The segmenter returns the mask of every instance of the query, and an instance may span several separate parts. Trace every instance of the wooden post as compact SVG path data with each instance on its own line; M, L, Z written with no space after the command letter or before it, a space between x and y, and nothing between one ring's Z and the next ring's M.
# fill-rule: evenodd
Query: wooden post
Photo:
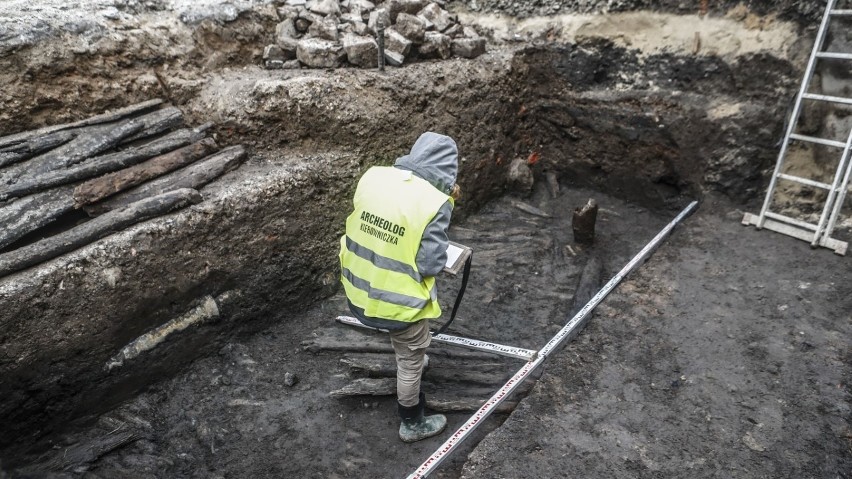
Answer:
M594 243L596 218L598 206L594 199L589 199L586 205L580 208L574 210L572 221L572 226L575 242L585 245L590 245Z

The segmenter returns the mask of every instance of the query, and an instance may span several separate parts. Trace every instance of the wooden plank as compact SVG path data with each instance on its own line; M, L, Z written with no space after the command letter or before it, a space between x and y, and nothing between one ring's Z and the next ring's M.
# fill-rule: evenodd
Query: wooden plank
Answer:
M155 140L133 148L92 158L84 162L71 167L45 173L27 178L6 187L0 187L0 200L23 196L45 190L52 187L71 183L122 169L163 153L182 147L203 138L205 131L197 129L191 130L183 128Z
M202 199L198 191L191 189L179 189L143 200L101 216L57 235L49 237L35 243L0 255L0 276L4 276L43 262L86 245L101 238L139 222L193 204L199 203Z
M28 141L32 138L63 130L92 125L117 121L125 118L132 117L153 109L162 104L164 100L158 99L154 99L140 103L117 109L74 122L63 124L50 126L6 136L0 137L0 147L4 147L17 144Z
M188 166L177 170L155 180L143 184L102 201L84 207L85 211L91 215L98 215L122 207L146 197L181 188L199 188L238 166L245 159L245 150L241 145L226 148Z
M73 194L75 207L79 208L84 205L96 202L149 180L187 165L214 152L218 148L212 138L208 138L176 150L154 157L136 165L84 182L76 187Z
M0 250L20 239L30 233L51 223L61 216L72 211L74 207L74 202L72 196L73 186L64 186L25 197L17 200L0 208Z
M74 139L77 135L76 130L64 130L33 138L28 141L12 146L0 150L0 168L29 159L36 155L54 148Z

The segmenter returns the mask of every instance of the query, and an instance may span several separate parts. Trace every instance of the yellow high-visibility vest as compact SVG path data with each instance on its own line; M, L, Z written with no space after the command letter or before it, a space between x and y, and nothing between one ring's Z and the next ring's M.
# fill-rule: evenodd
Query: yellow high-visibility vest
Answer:
M441 314L434 277L422 277L416 267L416 257L424 230L445 202L453 199L411 172L391 167L372 167L360 179L354 197L354 211L346 220L346 232L340 239L341 280L348 298L352 304L363 309L366 316L405 322L414 322L424 318L437 318Z

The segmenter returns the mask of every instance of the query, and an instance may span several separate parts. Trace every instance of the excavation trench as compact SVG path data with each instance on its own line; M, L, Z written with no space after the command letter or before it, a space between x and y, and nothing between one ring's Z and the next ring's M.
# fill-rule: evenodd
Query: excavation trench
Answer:
M393 372L387 341L380 334L355 331L332 321L346 310L338 285L336 247L357 178L368 166L392 163L425 130L452 135L461 150L459 181L465 193L455 212L450 238L474 248L474 267L467 295L450 333L535 350L568 320L580 274L593 257L602 262L604 280L634 254L689 200L709 196L720 209L755 200L765 187L763 174L773 163L787 99L797 85L797 66L784 54L768 52L704 55L632 49L606 38L582 38L542 45L496 48L474 61L424 62L382 73L366 70L271 72L252 65L258 50L233 45L257 44L271 25L245 15L226 27L205 23L192 32L195 50L174 34L176 50L189 49L183 65L166 70L161 57L151 69L132 58L85 56L77 60L103 82L84 87L88 74L66 70L75 61L60 57L54 65L39 64L24 54L6 57L43 89L43 102L28 101L29 87L21 79L6 94L27 122L18 126L7 111L0 118L3 133L91 116L107 108L161 96L179 108L193 125L213 121L214 138L221 145L246 144L249 158L240 167L201 189L203 203L133 227L41 265L0 279L0 340L2 467L23 474L57 473L107 477L403 477L442 442L438 437L409 447L396 440L395 401L391 395L329 397L330 393L367 377L371 388L385 389ZM515 360L435 347L423 388L435 405L449 410L451 428L520 366ZM576 245L571 232L571 213L592 197L600 204L595 246ZM508 411L500 412L446 464L439 477L479 476L464 463L482 437L502 424ZM447 277L440 284L441 300L448 311L460 279ZM141 338L154 346L116 360L121 350ZM128 60L117 72L106 73L119 58ZM565 380L582 390L582 375ZM480 462L493 448L473 455ZM530 391L511 399L513 407Z

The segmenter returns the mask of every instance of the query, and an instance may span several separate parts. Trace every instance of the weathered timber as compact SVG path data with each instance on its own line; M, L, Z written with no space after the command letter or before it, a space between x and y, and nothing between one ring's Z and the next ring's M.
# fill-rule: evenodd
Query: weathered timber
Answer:
M596 220L598 208L597 202L593 199L589 199L587 203L583 206L574 210L572 221L572 228L575 242L585 245L591 245L594 241Z
M442 413L455 412L473 412L478 411L480 407L484 404L485 399L448 399L434 398L427 396L426 404L428 408L434 411ZM503 401L497 408L493 410L494 413L509 414L517 407L518 401Z
M462 364L452 363L438 364L433 360L430 367L425 370L422 376L433 382L438 383L456 382L466 384L493 385L502 384L509 375L509 369L504 365L499 363L473 364L468 363ZM350 373L364 375L368 377L396 377L397 368L395 358L390 355L360 355L343 357L340 361L349 367Z
M0 137L0 147L4 147L21 143L28 141L32 138L63 130L117 121L125 118L132 117L153 109L162 104L164 100L158 99L154 99L143 102L100 114L89 118L69 123L44 127L39 129L26 131L11 135Z
M0 255L0 276L4 276L51 259L68 252L86 245L103 237L146 219L167 213L175 209L198 203L202 200L200 193L192 189L180 189L145 199L91 220L62 233L44 239L35 243Z
M330 392L329 396L336 398L351 396L361 396L365 395L372 396L387 396L396 394L396 378L360 378L354 380L350 383L342 388Z
M596 256L591 256L588 260L580 276L572 301L572 306L570 312L570 317L576 315L592 298L600 289L603 283L603 265L601 260Z
M108 174L98 178L87 181L77 186L74 191L75 207L79 208L84 205L96 202L122 191L187 165L214 152L218 148L213 138L207 138L191 145L160 155L128 168Z
M53 187L91 178L103 174L123 169L153 157L200 140L204 135L204 130L197 128L192 130L188 129L181 129L139 146L122 151L95 157L71 167L45 173L31 177L22 179L18 182L4 188L0 186L0 200L27 195Z
M521 201L513 200L512 205L518 209L532 215L537 216L544 218L551 218L551 215L541 209Z
M392 356L393 352L389 338L386 333L380 333L358 328L321 328L312 332L310 338L300 342L304 350L309 352L332 351L339 351L363 353L386 353ZM434 343L427 350L431 358L444 357L458 359L479 359L493 362L500 357L489 353L471 352L455 347L438 345Z
M0 185L9 185L23 179L43 174L50 171L63 169L107 150L115 146L121 141L138 132L144 127L144 123L138 119L133 119L117 124L98 125L86 127L80 131L77 137L61 146L29 160L25 162L16 164L0 172Z
M560 192L560 188L558 182L556 173L552 171L547 171L546 175L546 179L549 192L552 198L557 198Z
M72 195L74 186L64 186L25 197L0 207L0 250L13 243L28 234L51 223L64 214L73 211L74 203Z
M96 215L119 208L146 197L181 188L199 188L239 165L245 157L245 150L242 146L236 145L222 150L189 166L180 169L155 180L143 184L105 200L84 207L85 211L91 215Z
M70 471L81 472L87 469L87 466L106 454L143 438L143 434L133 431L126 431L117 430L85 442L75 444L57 451L48 461L31 467L25 468L26 472L49 472Z
M0 149L0 168L29 159L36 155L61 145L73 139L77 136L77 132L73 130L63 130L32 138L22 143Z
M142 130L124 140L122 143L127 143L153 136L169 130L183 126L183 114L181 110L175 107L171 106L147 114L137 118L145 123Z

